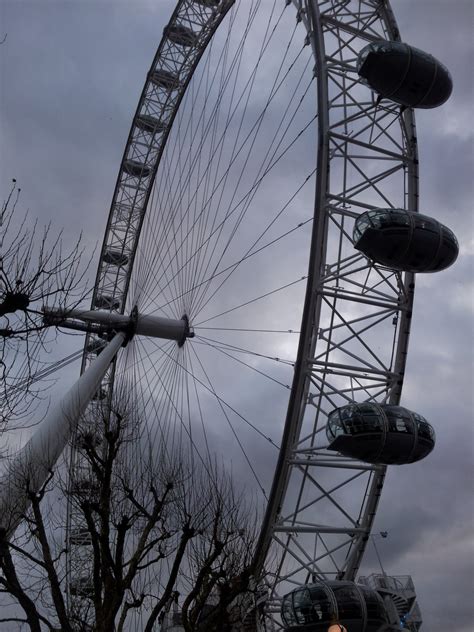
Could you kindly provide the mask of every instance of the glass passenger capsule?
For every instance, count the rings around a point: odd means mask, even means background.
[[[137,117],[135,123],[138,128],[146,132],[155,134],[163,132],[166,128],[166,124],[150,115],[142,114]]]
[[[120,267],[125,266],[128,262],[129,259],[127,255],[119,250],[109,249],[104,252],[102,260],[106,263]]]
[[[197,36],[191,29],[179,24],[175,24],[166,27],[164,33],[169,40],[181,46],[185,47],[189,47],[194,45],[197,41]]]
[[[171,72],[161,69],[159,69],[152,72],[150,76],[150,80],[155,84],[171,92],[172,91],[178,89],[180,84],[179,79],[176,75]]]
[[[359,54],[357,64],[357,71],[363,82],[380,95],[406,107],[433,108],[443,104],[449,97],[452,91],[452,80],[449,72],[445,66],[431,55],[423,51],[404,43],[392,41],[378,40],[364,47]]]
[[[407,464],[423,459],[431,452],[435,444],[435,434],[431,425],[420,415],[400,406],[371,403],[350,404],[333,410],[328,416],[326,433],[329,444],[328,448],[349,457],[373,464]]]
[[[378,263],[400,271],[423,272],[436,272],[444,269],[452,265],[458,256],[459,248],[457,240],[454,234],[450,229],[431,217],[401,209],[376,209],[363,212],[355,221],[353,232],[354,247],[371,259]]]
[[[75,528],[70,532],[69,539],[69,543],[72,545],[80,545],[78,546],[87,545],[91,545],[92,543],[91,534],[87,528]]]
[[[72,579],[69,583],[69,591],[71,595],[76,596],[92,599],[94,595],[94,588],[92,579],[88,576],[80,576]]]
[[[384,629],[388,622],[386,610],[382,600],[376,591],[349,581],[334,581],[311,583],[296,589],[283,597],[281,613],[286,632],[326,632],[331,624],[336,621],[343,625],[351,632],[378,632]]]
[[[120,301],[111,296],[107,295],[98,295],[95,300],[95,307],[99,309],[103,309],[118,310],[120,306]]]
[[[70,492],[79,496],[88,496],[97,495],[100,490],[99,483],[95,480],[83,477],[75,480],[72,482]]]
[[[146,165],[143,163],[133,160],[129,159],[124,161],[123,166],[124,171],[128,174],[135,177],[147,177],[151,171],[151,167]]]
[[[215,7],[219,6],[221,0],[195,0],[196,3],[206,7]]]

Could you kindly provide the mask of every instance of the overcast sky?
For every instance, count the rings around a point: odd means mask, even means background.
[[[474,613],[472,599],[474,585],[472,465],[474,435],[472,429],[473,390],[474,242],[473,219],[473,49],[474,5],[471,0],[393,0],[393,6],[404,40],[435,55],[448,66],[453,76],[454,92],[449,102],[440,109],[417,113],[421,184],[421,212],[435,216],[452,228],[460,240],[461,254],[455,266],[439,275],[418,276],[411,344],[403,396],[404,405],[425,415],[437,431],[437,444],[434,453],[422,463],[390,469],[374,529],[389,531],[389,537],[378,542],[383,564],[389,574],[411,574],[414,579],[427,632],[443,632],[454,627],[461,632],[471,632]],[[135,2],[91,1],[0,0],[0,39],[7,36],[0,48],[0,190],[4,198],[14,176],[22,188],[22,206],[43,222],[53,221],[71,241],[83,230],[86,248],[91,252],[101,240],[124,144],[145,76],[174,3],[160,0]],[[363,574],[378,570],[373,551],[369,548],[362,569]],[[72,379],[76,366],[65,375]],[[81,344],[67,342],[73,350]]]

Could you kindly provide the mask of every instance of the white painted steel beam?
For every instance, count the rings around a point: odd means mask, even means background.
[[[378,471],[382,469],[382,466],[360,463],[344,463],[339,460],[331,461],[326,461],[322,459],[301,459],[293,458],[289,460],[290,465],[302,466],[304,467],[308,466],[344,469],[353,469],[363,471]]]
[[[273,527],[273,533],[285,533],[289,534],[306,533],[314,534],[316,533],[339,534],[346,534],[350,535],[356,533],[365,534],[369,531],[365,528],[355,527],[336,527],[325,525],[300,526],[295,524],[292,524],[287,526],[283,525],[277,525]]]
[[[126,332],[119,332],[110,342],[66,394],[58,404],[51,409],[32,437],[10,462],[5,473],[0,481],[0,529],[6,530],[7,536],[11,536],[21,521],[29,505],[28,494],[39,492],[78,425],[81,415],[85,410],[92,397],[99,387],[102,379],[114,357],[126,339]]]

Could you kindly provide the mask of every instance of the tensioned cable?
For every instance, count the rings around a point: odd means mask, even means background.
[[[218,348],[230,350],[240,353],[269,360],[294,367],[294,360],[283,359],[279,357],[266,355],[258,352],[227,343],[202,336],[196,336],[192,344],[199,344],[200,340],[202,344],[211,345],[216,345]]]
[[[169,267],[169,263],[168,266],[166,267]]]
[[[236,415],[247,425],[263,438],[271,443],[275,448],[279,448],[270,437],[266,436],[262,431],[243,415],[237,411],[234,407],[217,394],[217,392],[208,386],[194,374],[192,375],[189,369],[180,364],[178,360],[170,357],[172,359],[189,375],[201,386],[206,390],[214,395],[215,399],[221,403]],[[194,350],[197,361],[201,365],[199,357]]]
[[[161,432],[163,444],[167,446],[167,433],[169,429],[168,409],[169,405],[169,401],[163,401],[158,404],[155,400],[155,384],[151,381],[149,373],[152,371],[158,376],[163,387],[169,392],[174,392],[173,382],[176,378],[177,367],[172,355],[176,353],[175,347],[177,346],[172,342],[160,347],[155,340],[154,349],[145,348],[142,340],[139,340],[139,345],[144,350],[140,355],[137,366],[143,367],[138,382],[144,381],[147,386],[147,398],[142,398],[144,410],[147,410],[149,405],[151,405],[155,413],[159,431]],[[162,362],[159,366],[156,361],[151,361],[151,355],[156,356],[156,351],[162,352]],[[170,349],[170,354],[165,350]]]
[[[238,58],[240,60],[243,50],[243,45],[245,41],[249,28],[255,17],[258,9],[258,4],[255,9],[250,10],[248,19],[247,26],[239,44],[238,49],[238,54],[235,55],[231,66],[231,70],[227,73],[226,82],[222,84],[223,88],[225,87],[228,78],[230,78],[232,69],[234,68]],[[232,33],[231,22],[229,26],[228,34],[226,40],[226,46],[225,50],[228,51],[228,45],[230,38],[230,34]],[[212,115],[215,121],[215,115],[218,110],[217,104],[220,102],[221,95],[218,95],[218,100],[216,105],[214,108]],[[235,73],[234,83],[237,78],[237,73]],[[174,170],[173,177],[176,177],[176,170]],[[210,129],[209,123],[207,128]],[[203,112],[202,110],[201,115],[202,117]],[[188,124],[189,127],[189,121]],[[195,164],[195,158],[194,161]]]
[[[307,275],[296,280],[279,287],[247,301],[208,318],[194,325],[196,327],[198,327],[202,324],[219,317],[232,312],[243,307],[256,302],[281,291],[287,288],[295,285],[307,279]]]
[[[82,347],[81,349],[76,351],[46,368],[39,371],[30,378],[24,379],[9,389],[9,394],[23,389],[31,384],[33,384],[63,368],[81,357],[83,353]]]
[[[247,151],[247,157],[236,181],[232,195],[227,203],[228,208],[232,206],[243,176],[248,164],[249,158],[254,146],[266,113],[271,102],[277,91],[275,87],[282,69],[297,27],[295,26],[292,34],[270,90],[270,94],[267,99],[264,107],[258,118],[258,123],[256,127],[252,127],[253,139]],[[230,157],[230,164],[232,164],[243,126],[257,74],[257,70],[264,53],[275,32],[283,13],[283,11],[279,19],[274,26],[267,43],[266,40],[267,35],[270,25],[270,19],[263,40],[262,47],[258,62],[254,69],[243,109],[240,118],[239,126],[234,141]],[[196,278],[199,279],[199,275],[206,275],[218,243],[219,235],[215,241],[214,245],[208,258],[208,262],[205,268],[197,262],[194,266],[196,273]],[[218,208],[222,205],[222,201],[230,171],[231,170],[227,170],[224,181],[220,184],[221,188],[221,192],[216,204],[216,214]],[[245,213],[245,209],[243,209],[229,238],[231,240],[242,218]],[[204,251],[198,258],[205,260],[209,246],[209,241]],[[227,246],[223,251],[216,265],[216,269],[226,250]],[[263,163],[261,164],[258,174],[262,170]],[[217,178],[217,170],[214,182],[214,184]],[[287,75],[290,71],[291,65],[287,72]],[[197,272],[200,267],[202,272]],[[280,86],[284,83],[282,79]],[[190,308],[192,308],[192,301]]]
[[[167,170],[165,169],[161,171],[160,178],[160,182],[164,181],[167,182],[174,182],[174,179],[177,175],[177,171],[175,168],[171,177],[170,176],[169,171],[171,171],[171,163],[170,163]],[[172,221],[174,216],[173,209],[175,204],[168,204],[164,206],[169,209],[168,216],[171,220],[169,226],[171,229]],[[215,105],[213,113],[207,127],[208,130],[212,129],[210,124],[215,117],[215,113],[219,110]],[[154,221],[157,222],[159,217],[161,218],[159,213],[153,213]],[[240,44],[241,55],[243,48],[243,44],[245,40],[245,33]],[[149,242],[152,253],[156,248],[156,244]],[[231,31],[232,20],[230,20],[227,40],[229,39],[229,35]],[[168,153],[165,152],[165,167],[166,164]],[[171,161],[174,154],[174,147],[171,156]],[[209,63],[210,56],[209,55],[206,63]],[[204,110],[202,110],[201,115],[204,115]],[[230,78],[230,73],[226,76]],[[157,185],[159,190],[161,185]],[[222,91],[225,86],[223,83]],[[147,217],[151,217],[149,213]],[[183,110],[180,107],[180,112]],[[235,59],[233,63],[235,65]],[[180,125],[179,121],[177,125]],[[166,175],[168,171],[168,175]],[[162,200],[161,203],[163,205]],[[164,226],[165,230],[166,226]]]
[[[200,380],[201,385],[208,389],[214,396],[217,400],[222,412],[226,419],[228,425],[252,474],[258,485],[265,499],[268,501],[268,497],[255,469],[252,464],[243,446],[231,421],[224,408],[224,404],[228,407],[243,420],[262,436],[266,436],[254,426],[232,407],[218,396],[202,363],[198,355],[195,354],[197,360],[209,384],[209,388]],[[266,437],[269,442],[275,447],[277,447],[269,437]]]
[[[207,346],[212,348],[242,365],[257,373],[281,386],[286,389],[291,389],[291,386],[282,382],[278,380],[272,376],[257,368],[243,361],[231,354],[227,352],[224,348],[220,346],[207,341],[206,342]],[[261,356],[261,354],[251,352],[252,355]],[[235,350],[245,353],[248,353],[248,351],[243,351],[239,350]],[[267,358],[269,356],[262,356]]]
[[[229,266],[222,271],[217,272],[217,266],[215,267],[214,274],[209,280],[211,280],[221,273],[230,269],[230,272],[214,291],[207,301],[203,305],[204,295],[202,295],[202,299],[199,305],[196,309],[195,315],[202,311],[210,301],[240,265],[244,261],[285,237],[292,233],[296,229],[300,228],[310,221],[314,221],[312,217],[305,222],[300,223],[297,227],[289,230],[256,250],[254,250],[255,247],[285,211],[287,210],[310,179],[315,173],[317,169],[314,169],[288,200],[278,213],[266,227],[248,249],[243,257],[236,262],[234,266]],[[201,282],[197,287],[203,283]]]
[[[169,354],[160,347],[157,349],[163,353],[163,359],[166,363],[168,367],[168,378],[161,372],[159,367],[156,362],[150,361],[149,365],[142,359],[139,365],[144,367],[144,373],[147,382],[150,395],[147,399],[148,404],[144,402],[145,410],[150,402],[155,412],[155,415],[161,435],[162,442],[166,445],[168,450],[169,444],[168,432],[173,423],[172,421],[178,411],[178,406],[173,403],[175,395],[178,390],[179,376],[179,365],[176,361],[175,357],[177,353],[176,344],[172,343]],[[163,390],[167,395],[165,402],[163,402],[161,407],[157,407],[155,400],[156,392],[156,385],[149,378],[148,374],[151,370],[157,377]],[[156,435],[156,430],[154,435],[150,434],[151,429],[147,423],[148,428],[147,433],[152,441],[155,441]],[[148,349],[145,355],[149,359],[153,352]],[[146,418],[150,417],[147,413]],[[165,430],[162,426],[166,426]],[[142,347],[142,341],[140,341]]]
[[[197,382],[195,378],[195,370],[192,361],[191,353],[186,349],[187,354],[188,352],[188,357],[190,368],[191,373],[193,381],[195,396],[199,413],[199,417],[206,449],[207,456],[210,462],[212,461],[208,438],[202,410],[201,401],[199,395],[198,386]]]
[[[250,332],[253,333],[269,333],[296,334],[300,334],[301,332],[296,330],[288,329],[281,330],[271,329],[255,329],[247,328],[225,327],[204,327],[200,326],[199,329],[201,330],[224,331]]]
[[[129,465],[132,467],[132,471],[135,472],[138,484],[142,483],[143,491],[148,493],[149,490],[145,488],[149,482],[152,472],[146,470],[146,462],[143,475],[142,476],[140,467],[143,459],[143,450],[145,449],[143,445],[137,445],[139,442],[134,441],[133,446],[135,446],[135,453],[136,457],[134,461],[129,460]],[[159,568],[155,568],[151,574],[151,570],[146,576],[141,578],[140,587],[150,583],[155,580],[156,575],[161,572]],[[135,358],[134,364],[135,368],[142,367],[142,363],[139,358]],[[149,424],[142,424],[141,435],[148,430],[149,432]],[[140,415],[146,415],[146,410],[144,410],[135,417],[140,420]],[[133,355],[136,355],[137,349],[133,349]],[[157,413],[156,407],[154,412]],[[151,445],[149,441],[147,445]],[[153,458],[151,454],[149,458]],[[159,469],[162,466],[158,465]],[[169,386],[165,388],[168,390]]]
[[[187,436],[189,440],[191,448],[197,455],[203,466],[208,470],[208,463],[201,453],[196,443],[192,437],[192,433],[187,425],[179,408],[177,398],[178,396],[176,387],[178,380],[176,373],[171,384],[167,386],[162,379],[154,364],[151,366],[163,389],[169,406],[166,410],[171,411],[168,423],[171,424],[172,418],[176,419],[179,422],[175,426],[179,425]],[[180,380],[184,380],[185,376],[190,376],[201,385],[211,392],[211,389],[207,387],[191,373],[192,372],[179,362],[176,357],[164,351],[164,354],[168,356],[171,364],[175,365],[176,371],[181,370],[182,375]],[[169,444],[169,438],[162,434],[162,444],[170,455],[168,448],[174,446]],[[240,415],[221,399],[219,403],[223,403],[239,416],[244,418]],[[156,433],[153,435],[148,433],[153,444],[156,439]],[[213,394],[217,399],[217,394]],[[180,392],[184,391],[181,387]],[[154,400],[152,399],[153,404],[154,406]],[[210,458],[210,451],[208,455]],[[156,408],[155,411],[158,415]]]
[[[292,233],[300,229],[309,223],[313,221],[312,217],[307,220],[298,224],[298,225],[275,238],[271,241],[262,246],[253,252],[249,252],[239,259],[214,274],[214,276],[200,282],[196,287],[197,287],[227,272],[237,266],[241,263],[254,256],[283,239]],[[157,304],[156,300],[149,295],[147,295],[148,300],[155,305],[156,309],[152,312],[155,313],[161,309],[162,305]],[[174,302],[180,299],[181,295],[171,300],[170,302]],[[169,306],[169,303],[164,303],[163,307]],[[292,198],[285,207],[289,205],[293,198]],[[271,226],[269,225],[264,232]],[[314,176],[315,169],[313,173]],[[303,184],[301,188],[305,185]]]
[[[263,170],[264,177],[272,170],[264,166],[270,155],[269,163],[275,157],[276,153],[281,145],[291,124],[295,119],[297,113],[302,104],[311,84],[311,81],[303,94],[278,143],[274,148],[270,156],[272,148],[283,126],[284,121],[293,101],[293,97],[289,101],[278,126],[274,133],[260,166],[256,174],[252,185],[244,198],[245,202],[225,245],[217,261],[214,265],[214,271],[217,270],[228,248],[259,189],[265,178],[259,178]],[[288,69],[287,73],[283,78],[273,94],[274,85],[265,107],[262,112],[253,140],[247,155],[248,157],[256,141],[259,130],[270,103],[272,99],[282,84],[290,69]],[[200,291],[201,296],[196,298],[196,305],[194,311],[195,316],[200,312],[203,301],[208,288],[204,287]],[[232,197],[230,201],[230,207],[236,195],[240,180],[247,165],[247,159],[241,173]],[[299,80],[294,89],[294,97],[297,93],[297,90],[307,71],[307,64],[303,69]],[[202,274],[203,275],[207,274],[211,259]],[[275,219],[280,216],[281,212],[279,212]],[[301,134],[298,134],[295,140],[299,138]],[[291,143],[288,148],[292,147]],[[285,155],[285,151],[281,156]],[[217,246],[217,239],[215,246]]]
[[[231,210],[221,223],[206,240],[206,242],[210,240],[213,235],[228,218],[230,215],[236,211],[245,198],[243,198],[236,206],[232,211]],[[284,155],[282,153],[277,160],[271,165],[269,169],[273,168],[278,160]],[[313,122],[314,118],[308,123],[308,124],[305,129]],[[268,171],[267,169],[267,171],[264,175],[260,180],[261,181]],[[301,136],[301,134],[304,130],[303,129],[300,133]],[[285,150],[286,152],[289,148],[289,147]],[[247,197],[250,193],[250,191],[247,195]],[[258,182],[257,185],[259,184]]]
[[[232,106],[238,78],[240,74],[243,46],[245,40],[243,37],[239,45],[241,52],[232,59],[231,71],[226,74],[227,63],[229,54],[231,40],[230,36],[231,30],[229,30],[226,40],[224,52],[221,56],[223,60],[218,95],[212,113],[214,119],[208,154],[219,165],[224,145],[223,141],[219,143],[220,148],[218,154],[216,144],[221,108],[217,106],[222,102],[225,90],[233,68],[235,68],[234,77],[227,119],[228,120]],[[183,258],[187,260],[201,240],[205,233],[211,209],[210,208],[204,221],[202,222],[195,241],[193,232],[190,246]],[[211,170],[207,168],[207,173],[202,190],[202,202],[208,197],[209,187],[214,187],[217,175],[217,169],[211,186]],[[197,167],[197,181],[201,182],[201,165],[203,161],[203,154],[205,135],[205,128],[197,155],[198,160]],[[198,195],[194,195],[194,221],[196,221],[200,205]],[[193,203],[190,194],[191,171],[187,180],[188,200],[188,207]],[[188,285],[188,281],[183,278],[183,291]],[[207,105],[209,99],[205,97],[203,110]],[[192,271],[189,269],[189,278],[192,279]],[[189,314],[189,306],[185,309]],[[249,22],[246,31],[248,33]],[[193,147],[193,141],[189,147]],[[206,95],[210,93],[206,90]],[[204,118],[202,124],[204,128]],[[183,300],[183,309],[185,304]],[[187,228],[189,229],[189,222]]]
[[[258,186],[259,184],[268,173],[279,161],[282,157],[291,147],[296,141],[298,137],[302,135],[305,130],[315,121],[316,115],[311,118],[311,119],[305,126],[301,132],[267,169],[266,171],[255,185]],[[217,232],[222,224],[234,213],[235,213],[251,192],[250,190],[236,205],[232,210],[228,212],[226,216],[216,228],[208,237],[206,240],[206,242]]]

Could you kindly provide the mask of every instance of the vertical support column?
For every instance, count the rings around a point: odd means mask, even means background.
[[[8,469],[0,481],[0,528],[6,530],[8,536],[13,534],[29,504],[27,492],[38,492],[41,488],[76,428],[81,415],[85,410],[92,397],[99,387],[102,379],[110,364],[125,340],[126,333],[119,332],[76,382],[57,405],[52,408],[33,436],[8,465]]]

